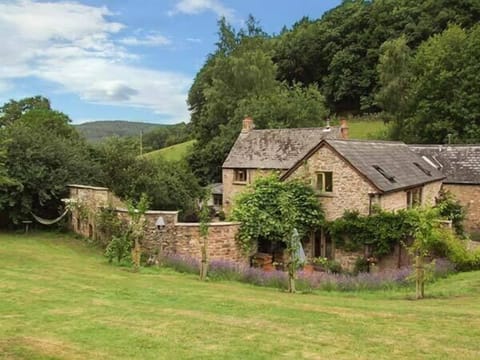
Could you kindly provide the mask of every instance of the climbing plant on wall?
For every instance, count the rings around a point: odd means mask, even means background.
[[[324,222],[324,214],[320,204],[312,188],[300,181],[281,182],[276,175],[259,178],[243,193],[236,198],[231,218],[242,223],[238,235],[238,242],[242,249],[248,253],[254,248],[258,240],[262,238],[272,241],[284,242],[292,235],[291,231],[293,227],[297,230],[301,238],[310,231],[319,227]],[[288,206],[294,213],[289,221],[289,226],[286,226],[285,213],[281,211],[281,203],[284,196],[288,196]]]

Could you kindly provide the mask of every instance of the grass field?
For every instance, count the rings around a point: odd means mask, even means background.
[[[410,301],[411,290],[380,292],[346,293],[329,292],[292,295],[271,289],[230,282],[201,283],[195,276],[179,274],[166,270],[144,269],[138,274],[108,264],[97,251],[66,235],[39,234],[28,236],[2,234],[0,241],[0,358],[7,359],[294,359],[480,359],[480,272],[464,273],[437,282],[427,288],[428,300]]]
[[[145,154],[144,157],[153,160],[160,157],[166,160],[173,161],[177,161],[182,159],[187,155],[188,151],[193,145],[195,140],[191,140],[186,142],[178,144],[157,150],[150,152]]]
[[[387,126],[385,125],[383,121],[378,120],[370,121],[359,121],[351,120],[348,122],[349,130],[349,137],[352,139],[377,139],[387,130]]]

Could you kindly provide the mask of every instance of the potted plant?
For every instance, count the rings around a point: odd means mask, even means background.
[[[313,268],[315,271],[319,271],[323,272],[327,271],[327,269],[328,259],[325,257],[316,257],[312,259]]]

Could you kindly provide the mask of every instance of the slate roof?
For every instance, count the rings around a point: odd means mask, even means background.
[[[210,185],[211,193],[214,195],[222,195],[223,193],[223,183],[214,183]]]
[[[376,187],[382,192],[388,192],[410,187],[414,187],[419,185],[443,179],[444,175],[433,166],[424,160],[418,155],[409,149],[407,145],[401,142],[370,141],[354,140],[334,140],[330,139],[324,141],[311,151],[309,155],[314,153],[319,147],[324,145],[325,143],[329,145],[359,172],[364,176]],[[288,171],[282,178],[286,178],[304,161],[300,158],[296,166]]]
[[[267,169],[280,169],[285,170],[291,168],[299,159],[303,157],[323,139],[340,137],[340,127],[330,127],[328,128],[303,128],[281,129],[252,130],[248,132],[242,132],[237,139],[223,165],[223,168],[244,168]]]
[[[443,183],[462,184],[480,184],[480,144],[474,145],[409,145],[409,148],[418,154],[424,157],[440,170],[447,176]]]

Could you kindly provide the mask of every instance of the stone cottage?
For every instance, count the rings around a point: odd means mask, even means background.
[[[439,193],[444,175],[434,166],[410,149],[406,144],[399,142],[348,140],[348,127],[345,121],[337,128],[295,129],[254,130],[251,119],[247,118],[244,122],[243,129],[223,165],[224,203],[226,212],[231,207],[235,195],[243,190],[259,176],[276,172],[284,180],[301,178],[313,186],[324,209],[327,221],[333,220],[342,216],[345,210],[355,210],[364,215],[370,214],[374,205],[386,210],[395,210],[404,209],[418,205],[433,205]],[[311,257],[322,256],[339,259],[344,256],[334,246],[325,231],[319,231],[304,242],[306,254]],[[400,266],[402,254],[396,254]]]
[[[290,169],[298,160],[304,156],[323,139],[332,138],[348,137],[348,128],[345,122],[343,128],[335,127],[280,129],[271,129],[255,130],[252,118],[247,117],[243,122],[242,130],[227,157],[222,167],[223,197],[223,209],[227,214],[232,205],[235,195],[244,190],[246,185],[254,182],[257,177],[275,172],[283,173]]]
[[[409,145],[410,149],[418,154],[426,161],[443,173],[446,177],[443,182],[443,188],[453,194],[465,208],[467,212],[465,224],[465,230],[471,234],[472,238],[480,240],[480,145]]]

